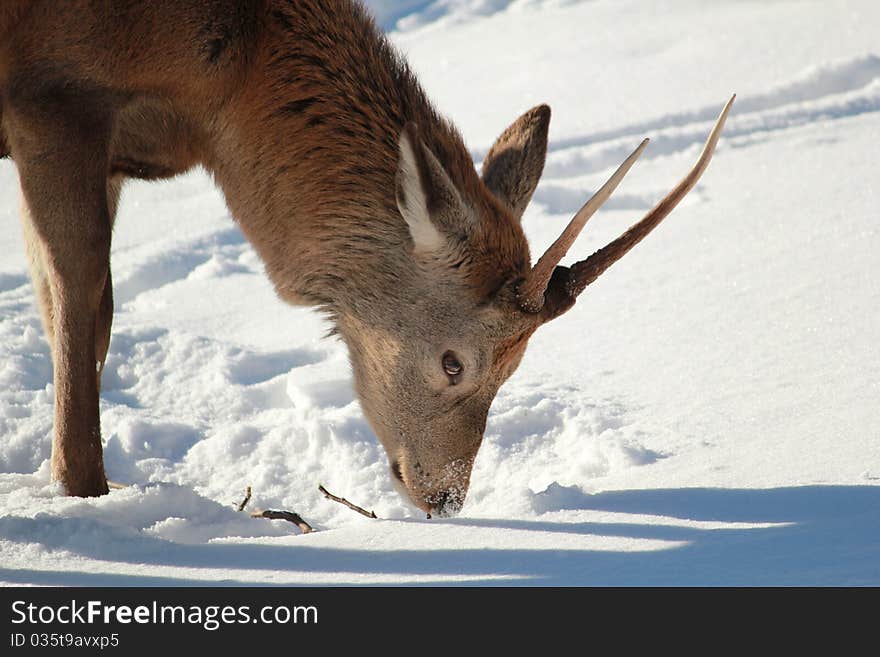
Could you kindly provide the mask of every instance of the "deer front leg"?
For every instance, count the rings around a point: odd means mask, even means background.
[[[54,313],[51,288],[49,282],[45,250],[32,218],[26,200],[22,197],[21,206],[22,223],[31,278],[41,313],[42,324],[50,347],[54,344]],[[102,375],[110,342],[113,313],[114,309],[111,271],[108,264],[107,275],[96,318],[95,337],[96,335],[95,352],[98,391],[100,391]],[[120,176],[108,181],[107,201],[111,225],[113,221],[123,181]]]
[[[85,123],[80,112],[47,112],[44,106],[38,111],[13,113],[10,140],[19,171],[26,208],[24,216],[34,277],[52,347],[55,400],[51,468],[53,479],[61,482],[69,496],[96,496],[109,492],[103,465],[98,393],[99,387],[98,359],[104,357],[109,336],[108,297],[111,220],[108,205],[106,131],[91,115]],[[69,118],[79,116],[81,123]]]

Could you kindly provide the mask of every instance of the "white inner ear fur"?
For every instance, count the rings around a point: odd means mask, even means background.
[[[427,208],[427,196],[422,184],[422,177],[418,169],[418,161],[409,135],[404,130],[400,139],[400,158],[398,169],[397,203],[402,216],[408,225],[415,247],[415,252],[430,253],[437,252],[445,246],[445,240],[432,221]]]

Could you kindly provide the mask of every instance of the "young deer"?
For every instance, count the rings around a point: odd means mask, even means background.
[[[526,112],[501,135],[484,160],[480,177],[456,129],[435,111],[414,76],[358,2],[348,0],[3,0],[0,22],[0,156],[12,155],[20,174],[25,231],[31,270],[54,360],[55,420],[50,470],[70,496],[106,494],[98,405],[101,373],[108,348],[113,307],[110,268],[111,232],[120,188],[126,178],[158,179],[173,176],[200,164],[214,175],[239,226],[261,257],[280,298],[290,303],[314,305],[327,313],[349,349],[357,394],[364,412],[387,453],[394,479],[418,507],[434,513],[455,513],[463,502],[491,403],[500,386],[517,368],[532,332],[569,309],[583,289],[659,224],[696,182],[708,164],[733,99],[725,107],[694,170],[645,217],[614,242],[572,267],[557,266],[588,219],[605,201],[645,146],[644,142],[585,206],[533,267],[520,220],[544,169],[550,109],[543,105]]]

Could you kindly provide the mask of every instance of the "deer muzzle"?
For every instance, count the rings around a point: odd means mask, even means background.
[[[418,463],[409,468],[405,467],[402,461],[396,460],[391,463],[392,481],[401,496],[411,501],[415,506],[433,516],[450,517],[458,514],[463,506],[467,493],[473,459],[457,459],[442,466],[433,474]]]

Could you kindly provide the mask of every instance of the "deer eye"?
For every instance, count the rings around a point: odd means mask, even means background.
[[[442,358],[442,366],[445,372],[450,379],[450,383],[454,385],[459,382],[464,369],[462,364],[453,352],[447,351]]]

